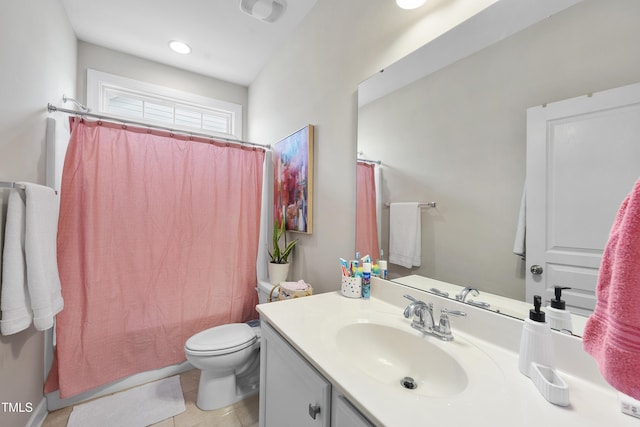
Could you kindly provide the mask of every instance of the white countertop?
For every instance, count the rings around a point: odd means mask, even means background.
[[[410,327],[410,321],[402,316],[402,297],[388,298],[386,294],[407,292],[401,285],[383,281],[385,291],[376,293],[377,285],[372,288],[372,298],[368,300],[345,298],[338,292],[259,305],[258,310],[264,319],[271,325],[367,417],[376,424],[390,427],[411,425],[472,426],[640,426],[640,420],[621,413],[616,392],[607,386],[590,382],[577,375],[559,372],[570,388],[570,407],[560,407],[546,401],[528,378],[518,371],[518,354],[496,343],[482,340],[455,328],[459,322],[476,322],[476,326],[486,323],[486,316],[495,316],[496,331],[500,330],[499,323],[513,320],[482,310],[463,307],[467,312],[467,319],[452,319],[454,342],[443,342],[434,337],[425,336]],[[407,330],[420,338],[430,340],[454,354],[469,351],[480,352],[486,356],[481,364],[471,363],[466,366],[470,386],[462,393],[446,397],[426,397],[400,388],[399,384],[386,384],[365,373],[366,367],[354,368],[356,361],[348,360],[338,348],[333,336],[340,327],[356,322],[379,322]],[[411,294],[428,302],[433,300],[431,295],[410,289]],[[460,309],[460,303],[435,301],[452,309]],[[481,368],[488,359],[493,366]],[[507,337],[513,341],[519,337]]]

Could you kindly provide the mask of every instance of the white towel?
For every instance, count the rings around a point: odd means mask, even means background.
[[[3,207],[2,198],[0,198],[0,261],[2,260],[2,254],[4,246],[4,229],[5,225],[4,216],[4,211]],[[2,262],[0,262],[0,290],[1,290],[2,267]]]
[[[27,287],[24,248],[26,209],[23,192],[16,190],[12,190],[9,195],[7,208],[3,254],[3,265],[2,286],[0,298],[0,309],[1,313],[0,332],[4,335],[14,334],[28,328],[32,321],[32,316],[30,308],[30,300]]]
[[[27,279],[35,329],[42,331],[53,327],[53,317],[63,309],[63,301],[57,263],[57,230],[59,209],[56,194],[52,188],[36,184],[22,183],[26,188],[26,201],[25,253],[27,270]]]
[[[389,262],[408,268],[421,265],[421,219],[419,202],[411,202],[409,203],[390,203],[390,211]]]
[[[13,190],[9,197],[3,265],[2,296],[0,330],[5,336],[28,328],[32,319],[36,330],[45,330],[53,327],[53,317],[62,310],[63,306],[57,263],[56,241],[58,214],[58,206],[54,190],[48,187],[29,183],[19,183],[25,186],[26,203],[19,191]]]
[[[526,184],[524,190],[523,190],[516,232],[515,238],[514,242],[513,253],[522,257],[526,257]]]

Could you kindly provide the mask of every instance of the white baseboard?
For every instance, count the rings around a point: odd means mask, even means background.
[[[47,401],[44,395],[39,403],[34,409],[25,427],[41,427],[48,414],[47,405]]]
[[[65,399],[60,399],[58,391],[53,392],[46,394],[46,408],[51,411],[74,405],[85,401],[127,389],[133,387],[185,372],[195,368],[188,362],[186,361],[179,364],[137,374],[128,377],[88,391]]]

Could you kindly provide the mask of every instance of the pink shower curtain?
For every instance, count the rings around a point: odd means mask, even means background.
[[[378,235],[376,206],[375,165],[358,161],[357,166],[357,175],[356,236],[356,251],[360,252],[361,256],[370,255],[373,260],[378,259],[380,253],[378,241]]]
[[[137,129],[125,129],[120,125],[75,121],[63,171],[58,239],[58,261],[65,307],[57,318],[56,362],[44,391],[60,390],[60,397],[65,398],[133,374],[185,361],[183,344],[194,333],[216,325],[256,318],[256,267],[264,151]]]

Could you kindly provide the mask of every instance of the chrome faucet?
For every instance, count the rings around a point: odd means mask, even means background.
[[[439,322],[436,326],[433,315],[433,304],[420,301],[405,293],[404,297],[412,301],[405,309],[403,313],[405,318],[412,318],[411,327],[424,333],[432,335],[444,341],[452,341],[454,338],[451,330],[449,316],[465,317],[466,313],[461,311],[442,308]]]
[[[471,292],[473,296],[477,297],[478,295],[479,297],[479,293],[478,289],[471,287],[464,287],[460,292],[460,293],[455,295],[456,300],[463,302],[465,302],[465,300],[469,293]]]
[[[405,309],[403,313],[405,318],[412,318],[411,326],[420,331],[428,330],[433,328],[435,323],[433,316],[433,304],[420,301],[405,293],[404,297],[412,301]]]

